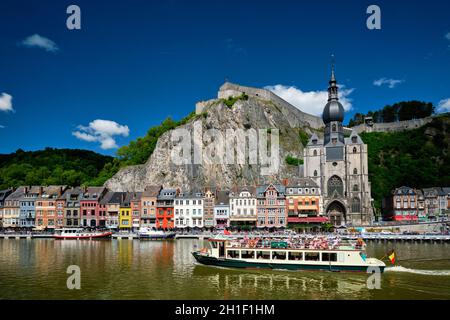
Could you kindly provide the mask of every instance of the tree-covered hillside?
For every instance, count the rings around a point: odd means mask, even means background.
[[[50,185],[59,184],[75,186],[81,185],[93,177],[96,177],[105,165],[113,160],[112,157],[101,155],[92,151],[71,149],[60,149],[46,148],[46,150],[26,152],[20,149],[13,153],[5,155],[0,155],[0,189],[12,187],[17,187],[21,185]]]
[[[380,208],[382,196],[388,196],[391,190],[402,185],[418,188],[437,186],[450,186],[450,117],[448,113],[435,118],[432,122],[418,129],[393,133],[361,133],[362,140],[368,145],[369,177],[371,184],[372,196],[375,200],[376,207]]]

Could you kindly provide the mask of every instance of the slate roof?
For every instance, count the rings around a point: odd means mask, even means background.
[[[160,191],[162,188],[162,186],[152,185],[151,186],[147,186],[144,191],[142,195],[144,197],[156,197],[159,195]]]

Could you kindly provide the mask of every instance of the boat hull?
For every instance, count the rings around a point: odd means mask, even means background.
[[[107,238],[111,237],[112,233],[113,232],[106,232],[106,233],[87,235],[82,235],[78,236],[78,235],[56,235],[52,236],[56,239],[61,240],[83,240],[96,239]]]
[[[213,257],[200,254],[197,252],[192,252],[194,258],[200,263],[206,265],[234,268],[264,269],[298,270],[311,271],[320,271],[343,272],[362,272],[366,273],[369,266],[333,265],[292,264],[284,263],[254,262],[250,262],[241,260],[227,259],[220,259]],[[383,266],[379,266],[381,272],[383,272],[385,267]]]

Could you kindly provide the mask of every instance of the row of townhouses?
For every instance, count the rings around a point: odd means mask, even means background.
[[[448,216],[450,213],[450,187],[436,187],[420,189],[416,189],[405,186],[394,189],[390,196],[383,199],[382,206],[385,220],[400,221],[426,221],[435,220],[441,216]]]
[[[48,229],[66,227],[80,227],[122,229],[134,230],[140,227],[153,227],[161,229],[184,228],[223,228],[233,226],[272,227],[278,228],[285,227],[289,224],[308,223],[319,224],[329,220],[323,214],[320,188],[311,178],[301,178],[296,182],[236,188],[232,190],[219,190],[211,188],[186,193],[178,188],[164,188],[160,186],[149,186],[142,192],[112,192],[103,187],[71,188],[64,186],[28,186],[0,191],[0,226],[4,228],[27,228]]]

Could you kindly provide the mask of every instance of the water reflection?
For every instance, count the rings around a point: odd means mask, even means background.
[[[367,274],[360,274],[296,271],[231,269],[199,265],[191,255],[192,249],[204,246],[203,242],[196,240],[156,241],[122,240],[58,241],[47,239],[19,240],[13,239],[0,240],[0,298],[17,299],[233,299],[413,299],[417,298],[434,299],[450,299],[450,278],[445,271],[450,269],[450,244],[394,244],[402,267],[383,274],[381,290],[368,290],[366,286]],[[79,265],[81,269],[81,290],[68,290],[66,286],[67,274],[67,267],[72,264]],[[380,257],[393,247],[393,243],[368,245],[369,256]],[[444,271],[430,275],[417,274],[417,269]]]

